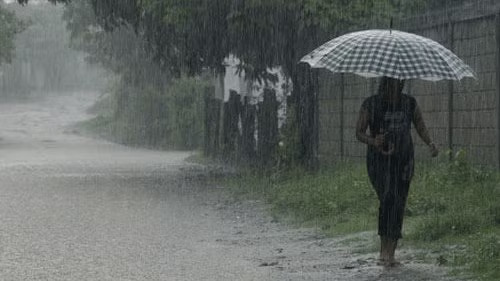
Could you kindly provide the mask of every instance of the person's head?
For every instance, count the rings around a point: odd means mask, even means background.
[[[379,94],[381,94],[390,98],[394,98],[402,94],[403,89],[405,84],[405,80],[401,80],[393,78],[387,77],[382,77],[380,82],[379,89]]]

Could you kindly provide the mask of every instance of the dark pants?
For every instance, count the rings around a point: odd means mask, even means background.
[[[395,157],[376,156],[368,159],[368,173],[372,184],[380,201],[378,234],[385,237],[396,240],[402,237],[401,233],[402,229],[404,212],[410,185],[411,180],[413,173],[413,159],[404,161]]]

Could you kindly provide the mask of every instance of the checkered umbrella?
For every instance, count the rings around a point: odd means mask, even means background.
[[[400,79],[420,79],[434,81],[445,79],[450,80],[460,80],[465,77],[475,77],[473,70],[452,52],[433,40],[413,34],[399,31],[379,30],[367,30],[347,34],[336,38],[326,43],[302,58],[301,62],[307,63],[314,68],[325,68],[335,73],[354,73],[366,77],[374,77],[385,76]]]

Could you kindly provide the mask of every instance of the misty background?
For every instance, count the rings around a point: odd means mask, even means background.
[[[0,66],[0,98],[21,99],[79,91],[101,91],[105,88],[109,74],[100,67],[87,63],[85,59],[86,55],[71,48],[70,36],[62,17],[65,7],[61,5],[55,6],[43,1],[37,1],[23,7],[16,3],[4,4],[5,9],[12,12],[22,21],[23,29],[15,38],[15,48],[11,62]]]

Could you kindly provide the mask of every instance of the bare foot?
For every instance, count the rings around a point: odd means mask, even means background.
[[[398,261],[394,259],[382,259],[382,258],[378,260],[376,264],[379,266],[390,267],[388,268],[398,267],[402,265],[401,262]]]

